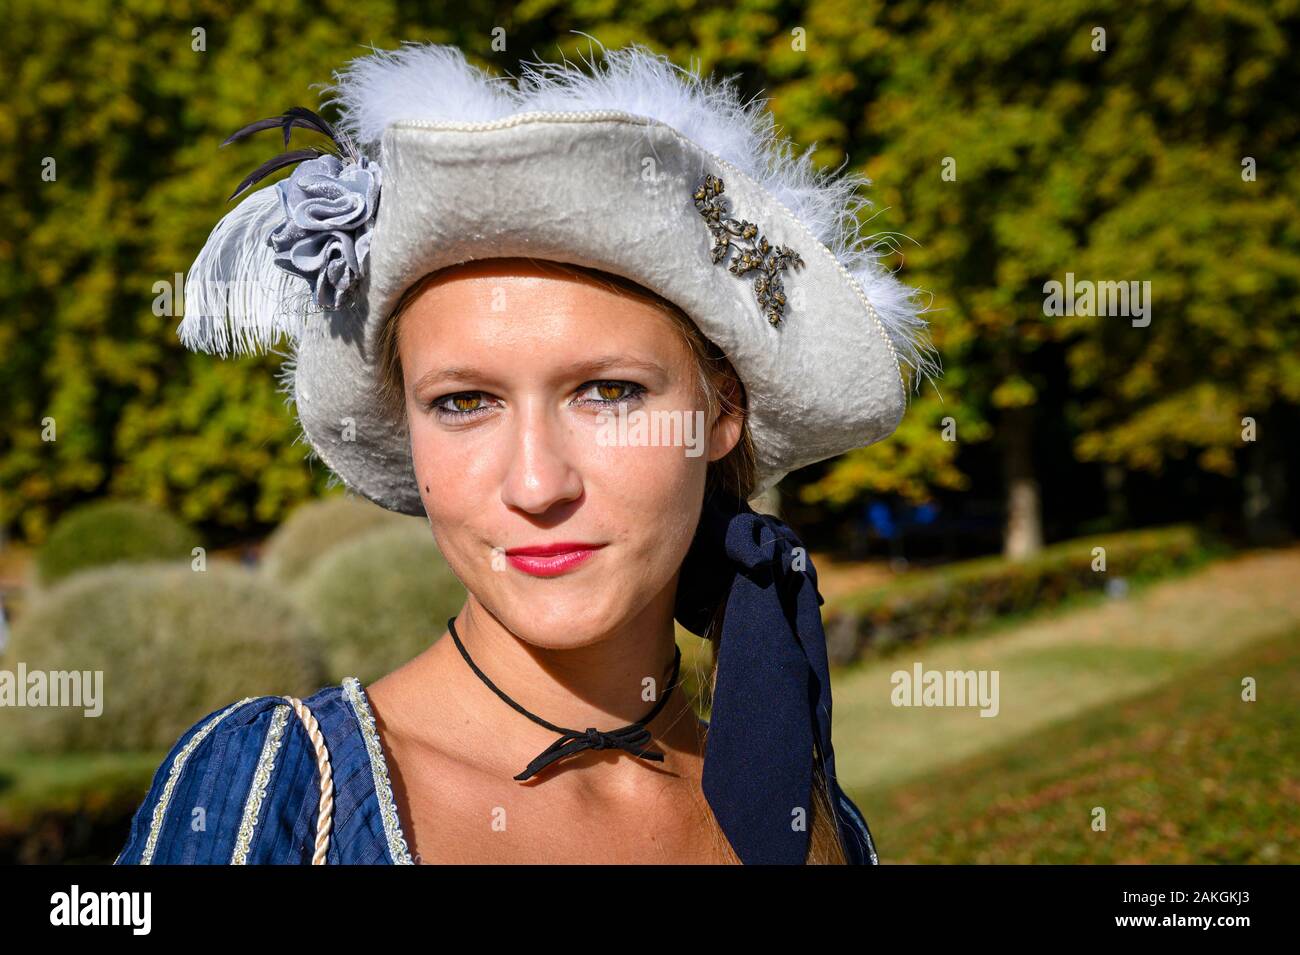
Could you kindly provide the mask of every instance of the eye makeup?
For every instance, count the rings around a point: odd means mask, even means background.
[[[572,404],[588,407],[604,408],[630,404],[643,398],[647,389],[638,383],[624,380],[600,379],[586,382],[577,389]],[[426,410],[431,411],[444,421],[470,421],[490,412],[494,405],[487,402],[497,400],[484,391],[459,391],[433,399],[423,404]],[[616,396],[609,396],[609,391],[622,389],[623,393]]]

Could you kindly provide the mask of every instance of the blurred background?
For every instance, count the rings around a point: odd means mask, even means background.
[[[453,43],[488,70],[514,74],[521,59],[572,59],[636,41],[768,99],[785,136],[874,179],[871,225],[905,282],[926,289],[943,377],[921,386],[893,439],[792,474],[767,501],[808,542],[820,576],[835,677],[835,736],[841,781],[866,814],[884,862],[1295,862],[1300,844],[1300,349],[1299,11],[1293,2],[854,2],[532,0],[513,5],[365,0],[8,2],[0,50],[6,80],[0,113],[0,367],[0,671],[103,671],[103,715],[56,707],[0,707],[0,861],[110,862],[125,842],[128,822],[171,743],[201,715],[248,694],[308,694],[349,674],[370,682],[423,650],[464,598],[421,522],[345,496],[307,452],[275,383],[276,355],[220,360],[181,349],[170,295],[222,213],[233,184],[265,157],[266,141],[217,149],[232,130],[292,105],[319,106],[317,85],[352,57],[407,40]],[[894,673],[924,670],[998,672],[1000,709],[895,706]],[[1144,315],[1049,307],[1049,284],[1089,281],[1148,287]]]

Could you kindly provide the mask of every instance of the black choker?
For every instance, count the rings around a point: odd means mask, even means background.
[[[645,725],[652,721],[666,703],[678,681],[681,653],[676,646],[673,673],[667,688],[648,715],[642,720],[613,731],[606,732],[591,728],[580,731],[557,726],[533,714],[518,704],[502,691],[476,666],[461,642],[455,628],[454,617],[448,620],[448,629],[462,656],[475,674],[499,697],[517,711],[536,723],[561,735],[551,746],[529,763],[525,770],[513,778],[520,781],[526,780],[553,762],[587,749],[620,748],[640,758],[661,762],[665,758],[662,753],[646,749],[652,737]]]

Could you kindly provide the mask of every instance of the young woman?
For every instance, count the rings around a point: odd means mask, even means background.
[[[790,528],[744,503],[794,468],[888,436],[907,400],[901,365],[930,370],[916,298],[880,267],[856,226],[857,180],[822,177],[775,139],[768,113],[638,47],[612,51],[590,76],[565,65],[530,67],[513,87],[470,67],[455,48],[413,45],[358,60],[339,76],[340,131],[303,109],[240,131],[306,126],[335,139],[337,155],[272,160],[240,186],[301,158],[290,178],[253,193],[220,223],[189,274],[182,340],[203,351],[253,350],[286,333],[296,345],[286,380],[313,451],[352,489],[390,510],[426,515],[439,548],[469,594],[455,619],[430,623],[431,647],[367,688],[351,677],[308,698],[249,697],[209,714],[185,731],[160,767],[118,863],[716,863],[876,863],[876,851],[863,817],[838,785],[830,738],[831,695],[814,569]],[[714,644],[709,723],[682,692],[674,620]]]

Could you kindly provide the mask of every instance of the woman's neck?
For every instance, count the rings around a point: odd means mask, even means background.
[[[470,658],[496,686],[529,711],[557,725],[581,729],[590,726],[608,730],[646,717],[671,680],[675,644],[671,617],[658,612],[645,612],[636,619],[592,636],[590,642],[578,647],[544,648],[528,642],[525,635],[516,635],[472,598],[456,622],[457,633]],[[481,683],[452,644],[456,663],[476,682]],[[494,693],[483,702],[503,702]]]
[[[555,725],[580,731],[590,727],[608,732],[647,718],[671,679],[675,648],[672,608],[675,581],[635,619],[614,627],[581,646],[555,649],[539,647],[513,632],[472,597],[455,621],[457,634],[473,662],[505,694],[534,715]],[[376,682],[370,692],[387,700],[385,729],[469,761],[483,771],[512,777],[557,739],[557,734],[516,711],[473,673],[449,634],[410,663]],[[587,753],[558,762],[540,776],[601,764],[598,781],[585,771],[583,780],[615,794],[647,780],[646,767],[673,772],[698,770],[703,745],[697,718],[687,694],[679,684],[647,727],[653,736],[652,749],[665,753],[665,762],[647,762],[629,754],[612,765]]]

